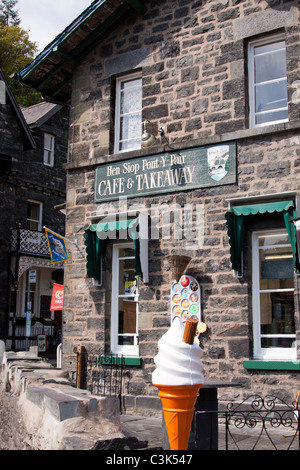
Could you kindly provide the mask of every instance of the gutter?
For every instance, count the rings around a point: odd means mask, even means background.
[[[108,0],[100,0],[95,3],[89,7],[80,15],[51,43],[33,60],[29,65],[18,74],[18,78],[22,83],[26,84],[26,77],[47,58],[47,56],[53,52],[53,50],[63,43],[71,34],[81,27],[82,23],[88,19],[98,8],[104,4]]]

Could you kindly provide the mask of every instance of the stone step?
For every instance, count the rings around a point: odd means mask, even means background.
[[[8,388],[13,393],[17,395],[24,391],[28,385],[39,384],[45,383],[46,380],[54,383],[57,379],[64,380],[64,383],[71,385],[67,378],[67,373],[59,369],[55,369],[49,364],[43,361],[39,362],[33,361],[21,361],[17,360],[6,364],[6,377]]]
[[[4,364],[15,361],[29,361],[40,362],[44,360],[41,357],[37,356],[35,352],[27,351],[16,352],[12,351],[8,351],[4,354],[3,359],[3,364]]]
[[[41,387],[28,387],[26,393],[26,398],[41,408],[43,406],[54,416],[57,421],[64,421],[64,420],[79,416],[88,417],[89,413],[97,412],[98,408],[98,402],[104,398],[102,397],[96,397],[90,396],[82,390],[76,389],[69,391],[66,386],[66,390],[59,390],[51,388]]]
[[[110,438],[123,438],[120,422],[120,403],[118,397],[93,396],[89,391],[75,388],[69,379],[67,371],[56,368],[42,359],[31,353],[19,353],[4,353],[3,364],[0,370],[0,381],[1,389],[12,405],[12,413],[16,414],[22,426],[18,429],[10,430],[10,434],[22,435],[21,441],[32,448],[47,450],[70,450],[91,449],[98,440]]]

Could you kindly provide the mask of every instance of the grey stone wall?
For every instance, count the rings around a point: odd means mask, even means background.
[[[35,127],[31,128],[36,144],[36,149],[22,153],[21,157],[16,162],[13,167],[14,172],[10,175],[9,184],[16,187],[15,206],[15,223],[21,223],[22,228],[26,228],[27,214],[27,200],[31,199],[39,201],[43,203],[43,224],[59,233],[64,233],[65,225],[65,216],[54,208],[57,205],[65,203],[66,195],[66,172],[63,166],[67,163],[68,147],[68,139],[69,111],[68,107],[64,107],[39,128]],[[44,135],[45,131],[55,135],[54,163],[53,167],[43,165]]]
[[[23,158],[23,178],[40,185],[44,193],[61,199],[64,202],[66,190],[66,173],[63,167],[67,162],[68,148],[69,111],[69,110],[68,106],[63,107],[48,120],[39,127],[30,127],[36,143],[36,149],[29,152],[24,153]],[[43,164],[44,134],[46,132],[55,135],[54,162],[54,167],[47,166]]]
[[[246,2],[213,1],[208,3],[155,2],[149,2],[147,12],[142,19],[134,15],[102,44],[91,53],[77,70],[73,83],[72,116],[70,159],[75,163],[90,163],[112,153],[114,85],[116,75],[136,69],[141,69],[143,78],[143,119],[149,119],[155,127],[163,126],[170,142],[206,138],[248,128],[247,76],[247,41],[250,36],[284,30],[287,43],[287,60],[289,91],[289,112],[291,121],[299,120],[298,99],[297,95],[299,74],[297,64],[299,41],[298,2],[276,2],[276,5],[254,1]]]
[[[104,306],[110,302],[109,274],[103,287],[96,287],[86,275],[83,233],[92,217],[106,206],[93,203],[96,164],[147,154],[145,150],[118,156],[112,154],[112,142],[114,105],[113,94],[115,74],[134,68],[143,70],[143,119],[149,119],[156,127],[164,126],[170,143],[181,149],[232,140],[237,141],[237,182],[230,185],[128,200],[129,205],[134,202],[150,208],[152,204],[166,205],[204,204],[204,245],[188,249],[171,239],[149,240],[149,285],[140,285],[139,319],[140,351],[142,367],[127,369],[125,394],[139,396],[157,396],[151,384],[151,373],[154,367],[153,358],[157,351],[157,341],[169,326],[170,287],[172,278],[166,255],[185,249],[193,258],[187,272],[197,278],[201,286],[203,319],[209,328],[201,338],[206,379],[230,381],[241,384],[245,387],[220,392],[224,399],[246,395],[253,391],[282,394],[289,402],[296,398],[299,376],[294,371],[248,371],[243,368],[243,360],[251,358],[251,267],[247,260],[247,246],[245,250],[245,269],[243,278],[235,279],[232,275],[225,219],[229,198],[254,196],[298,190],[297,176],[299,172],[299,147],[298,50],[300,38],[298,22],[299,2],[251,2],[217,1],[208,2],[148,1],[148,10],[143,18],[133,16],[103,43],[91,53],[77,70],[73,83],[70,161],[68,169],[67,218],[67,235],[79,248],[72,248],[70,259],[66,266],[63,338],[64,367],[74,373],[77,347],[82,343],[90,353],[102,353],[109,338],[109,318]],[[256,33],[262,33],[282,29],[286,36],[289,97],[289,123],[252,130],[248,128],[247,74],[246,61],[247,39]],[[148,152],[159,153],[168,148],[158,147]],[[299,333],[299,309],[295,314]],[[264,219],[261,223],[275,223]],[[106,267],[109,272],[110,267],[108,259]]]
[[[9,279],[11,230],[16,228],[19,223],[22,228],[27,228],[27,213],[28,199],[43,202],[43,224],[59,233],[63,234],[65,229],[65,216],[57,210],[54,206],[65,203],[66,195],[66,172],[62,166],[67,162],[68,144],[69,110],[66,106],[40,127],[31,129],[36,143],[36,149],[23,151],[23,136],[19,128],[9,104],[0,105],[0,197],[0,260],[1,264],[0,275],[0,336],[5,337],[8,313],[10,281]],[[44,132],[49,132],[55,134],[55,167],[48,167],[43,164]],[[2,160],[1,154],[11,157],[11,163]]]
[[[22,157],[23,147],[23,136],[9,104],[0,104],[0,262],[2,267],[0,270],[0,331],[5,328],[6,320],[6,310],[8,283],[9,256],[10,248],[10,230],[14,225],[15,203],[16,188],[7,184],[12,166],[14,161]]]
[[[5,352],[0,365],[0,415],[1,419],[0,442],[0,450],[91,450],[98,444],[105,442],[109,439],[125,440],[124,445],[126,445],[126,440],[121,430],[120,421],[119,401],[117,397],[98,397],[74,387],[68,379],[65,372],[53,366],[39,357],[33,351]]]

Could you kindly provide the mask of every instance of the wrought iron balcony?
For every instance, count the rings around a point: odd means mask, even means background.
[[[45,233],[26,229],[17,228],[12,230],[11,239],[11,248],[12,252],[34,256],[38,256],[43,257],[50,258],[50,255],[46,235]]]

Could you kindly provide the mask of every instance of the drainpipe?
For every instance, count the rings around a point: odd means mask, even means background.
[[[18,282],[19,270],[19,262],[20,254],[19,256],[20,246],[20,231],[21,225],[19,222],[17,229],[17,241],[16,254],[15,275],[14,281],[15,293],[14,310],[13,314],[12,327],[12,349],[15,349],[15,338],[16,318],[17,298],[18,288],[19,280]]]

